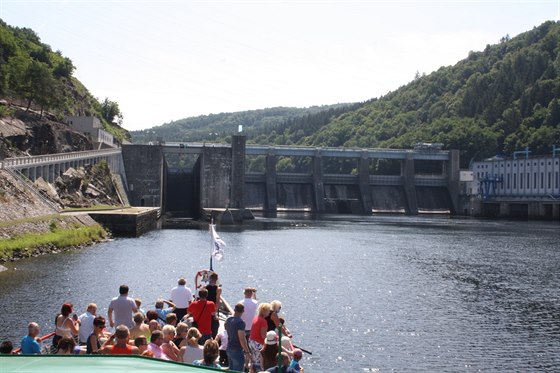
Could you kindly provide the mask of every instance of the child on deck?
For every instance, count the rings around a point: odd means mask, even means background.
[[[289,367],[293,369],[294,371],[299,372],[303,372],[303,368],[300,367],[299,362],[301,360],[302,356],[302,350],[301,350],[298,348],[297,348],[293,350],[293,358],[290,363]]]

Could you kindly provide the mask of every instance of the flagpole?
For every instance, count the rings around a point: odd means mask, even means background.
[[[211,223],[209,231],[210,236],[211,240],[211,247],[210,264],[210,271],[213,272],[213,248],[214,250],[213,245],[214,245],[213,240],[213,234],[212,230],[213,222],[213,216],[211,219]]]

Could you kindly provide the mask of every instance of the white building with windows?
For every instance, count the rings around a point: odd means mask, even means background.
[[[113,135],[102,129],[100,118],[94,117],[76,116],[66,117],[67,124],[79,132],[90,138],[93,143],[95,148],[100,148],[115,147]]]
[[[560,198],[560,155],[554,156],[543,156],[516,158],[506,158],[494,157],[486,160],[473,163],[472,168],[473,173],[472,192],[486,198],[525,198],[529,199],[536,198]]]

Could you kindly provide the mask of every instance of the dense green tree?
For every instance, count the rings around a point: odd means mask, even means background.
[[[107,98],[105,98],[101,104],[101,115],[104,120],[108,123],[116,123],[121,125],[123,120],[123,116],[120,110],[118,103],[112,101]]]
[[[57,87],[56,82],[49,68],[45,63],[33,60],[29,65],[24,78],[27,84],[25,85],[30,89],[27,93],[28,105],[28,109],[33,101],[37,102],[41,108],[41,117],[43,113],[43,110],[56,103],[54,97],[56,96],[54,93]]]

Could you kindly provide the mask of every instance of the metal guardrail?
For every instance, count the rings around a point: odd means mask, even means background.
[[[21,157],[7,158],[2,161],[2,169],[15,168],[25,168],[28,166],[54,164],[63,161],[68,161],[86,159],[94,157],[100,157],[113,155],[121,153],[121,149],[105,149],[101,150],[96,150],[76,152],[61,153],[26,157]]]
[[[369,185],[386,186],[398,186],[403,185],[403,177],[399,175],[370,175],[369,178]]]
[[[326,184],[349,185],[357,185],[359,182],[358,176],[356,175],[331,174],[324,174],[323,177],[323,183]]]
[[[447,178],[443,176],[435,176],[431,177],[427,176],[416,176],[415,179],[414,184],[417,186],[447,186],[448,182]]]
[[[319,155],[325,157],[359,158],[363,157],[372,158],[395,159],[406,159],[409,154],[415,159],[432,160],[449,160],[449,151],[422,151],[405,149],[353,148],[314,147],[292,146],[274,146],[246,145],[246,155],[265,155],[272,154],[278,156],[308,156],[313,157]]]
[[[350,158],[359,158],[364,157],[371,158],[394,159],[406,159],[407,155],[411,155],[413,159],[430,160],[449,160],[449,151],[441,150],[422,150],[400,149],[362,148],[346,148],[324,147],[296,146],[278,145],[274,146],[246,144],[246,155],[250,155],[255,156],[259,155],[296,156],[303,157],[307,156],[312,157],[319,155],[325,157]],[[166,153],[181,153],[200,154],[203,147],[214,147],[219,148],[230,147],[231,145],[225,144],[211,143],[167,142],[161,145]]]
[[[278,183],[301,184],[308,184],[313,182],[313,177],[311,174],[285,173],[277,173],[276,177]]]

